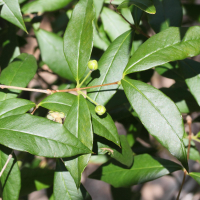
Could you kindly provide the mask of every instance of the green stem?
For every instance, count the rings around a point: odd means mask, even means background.
[[[79,85],[79,89],[85,81],[91,73],[92,71],[91,69],[88,74],[87,74],[83,80]]]
[[[196,136],[192,136],[192,139],[200,143],[200,141]]]
[[[98,103],[93,100],[81,91],[80,90],[77,92],[81,94],[93,103],[97,106],[98,105],[100,105]]]

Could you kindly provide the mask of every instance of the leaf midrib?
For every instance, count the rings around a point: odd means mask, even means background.
[[[8,129],[2,128],[0,126],[0,130],[4,130],[14,132],[22,133],[35,137],[37,137],[45,139],[48,141],[48,140],[53,141],[53,142],[62,144],[66,146],[69,146],[77,148],[77,147],[70,144],[63,143],[62,141],[55,140],[51,138],[47,138],[42,136],[33,134],[23,131],[21,131],[10,129],[6,128]],[[86,150],[87,149],[83,149],[79,147],[78,147],[78,149]]]
[[[182,138],[181,140],[179,136],[174,129],[165,117],[160,110],[156,107],[155,106],[146,96],[147,95],[143,95],[145,94],[143,93],[136,87],[129,82],[127,80],[123,79],[125,81],[138,91],[152,106],[160,115],[163,119],[164,118],[167,123],[170,128],[171,126],[171,128],[181,142],[182,144]]]
[[[165,167],[161,166],[148,167],[138,168],[130,169],[126,169],[120,170],[122,169],[109,172],[106,172],[102,173],[102,175],[114,173],[119,172],[125,172],[139,170],[149,169],[153,169],[156,168],[154,169],[161,168],[165,169],[169,171],[167,168],[178,168],[178,166],[176,166],[170,165]],[[181,170],[181,167],[180,168]]]
[[[181,44],[181,41],[178,41],[178,42],[171,45],[167,46],[163,48],[160,48],[146,55],[140,59],[132,65],[129,66],[124,73],[124,75],[128,74],[126,72],[131,68],[143,60],[149,56],[153,55],[153,54],[158,52],[164,49],[166,49],[174,46],[178,44],[178,43]],[[182,41],[185,43],[183,44],[190,42],[190,41],[194,42],[195,41],[200,40],[200,39],[196,39],[192,40]],[[168,61],[160,64],[164,64],[171,61]],[[159,65],[155,65],[155,67],[157,66]],[[133,72],[135,72],[134,70]],[[134,57],[134,54],[133,55]]]
[[[107,70],[105,74],[105,75],[100,83],[101,86],[103,84],[108,73],[109,72],[112,65],[119,51],[119,50],[124,43],[124,42],[131,33],[131,30],[130,33],[127,34],[127,35],[122,42],[116,52]],[[96,97],[95,95],[94,100],[96,100],[99,94],[99,92],[96,92]],[[103,87],[98,87],[100,88],[96,90],[99,91],[101,91],[99,90]]]
[[[25,107],[30,105],[32,105],[30,104],[35,105],[35,103],[27,103],[29,104],[22,105],[11,109],[11,110],[4,112],[1,114],[0,113],[0,118],[1,120],[2,116],[10,112],[19,108]]]
[[[3,0],[1,0],[5,3],[2,5],[6,5],[6,6],[17,20],[19,23],[20,24],[23,26],[23,24],[21,24],[21,23],[12,11],[7,5],[5,1]]]

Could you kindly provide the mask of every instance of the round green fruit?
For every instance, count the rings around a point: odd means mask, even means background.
[[[96,60],[90,60],[88,63],[88,68],[93,71],[93,70],[97,70],[98,68],[98,64]]]
[[[95,108],[95,112],[99,115],[103,115],[106,111],[106,108],[105,107],[101,105],[97,105]]]

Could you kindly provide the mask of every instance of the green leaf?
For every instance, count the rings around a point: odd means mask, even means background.
[[[130,6],[130,5],[134,5],[141,9],[142,10],[150,14],[155,14],[157,9],[155,7],[152,1],[150,0],[126,0],[122,2],[117,8],[118,9],[126,8]]]
[[[115,163],[111,161],[103,165],[90,175],[89,178],[98,179],[96,180],[101,180],[110,184],[115,187],[127,187],[138,184],[153,180],[181,169],[181,166],[171,161],[159,158],[154,158],[147,154],[143,154],[134,157],[134,161],[133,165],[130,169],[124,168],[115,164]]]
[[[96,19],[97,20],[100,14],[101,10],[103,6],[104,0],[97,0],[99,1],[93,0],[94,6],[95,7]]]
[[[24,167],[21,171],[21,186],[20,196],[26,195],[34,191],[37,191],[43,189],[48,188],[52,185],[53,185],[54,174],[54,170],[45,169],[39,168],[33,168],[35,169]]]
[[[93,128],[95,133],[113,142],[119,146],[120,145],[118,133],[115,125],[112,119],[108,113],[107,112],[105,116],[98,116],[95,111],[95,107],[92,103],[88,102],[88,107],[89,107],[92,118],[92,122]],[[42,101],[40,102],[39,106],[41,106],[53,111],[64,112],[67,117],[69,110],[72,105],[74,100],[75,100],[76,96],[68,93],[56,93],[49,96]]]
[[[94,47],[96,47],[100,49],[105,51],[107,49],[108,45],[101,37],[94,24],[93,23],[93,28],[94,38],[94,42],[93,40],[94,44],[93,43]]]
[[[64,55],[63,50],[63,39],[54,33],[49,32],[42,29],[38,29],[40,30],[35,30],[35,34],[40,48],[41,53],[42,61],[48,65],[51,70],[60,76],[69,80],[74,81],[74,79],[70,69]]]
[[[199,106],[200,106],[200,73],[200,63],[193,60],[187,59],[184,60],[179,62],[179,66],[180,66],[182,72],[185,79],[185,81],[187,85],[190,90],[190,91],[196,100]]]
[[[113,0],[111,3],[117,5],[121,4],[124,0]],[[110,1],[111,0],[104,0],[105,3],[110,4]]]
[[[46,1],[40,0],[35,0],[37,1],[33,1],[26,4],[22,7],[22,12],[26,14],[31,13],[37,12],[42,13],[47,11],[49,12],[57,10],[62,8],[69,4],[72,0],[44,0]]]
[[[131,24],[135,24],[134,23],[132,15],[130,8],[122,8],[121,11],[122,16],[123,14],[123,18],[124,16],[126,20],[128,20]]]
[[[194,147],[192,147],[190,148],[189,159],[190,159],[200,163],[200,154],[198,150]]]
[[[148,19],[149,23],[156,33],[157,33],[166,29],[171,26],[178,27],[180,27],[182,23],[182,18],[183,16],[181,2],[178,0],[153,0],[153,4],[155,5],[156,10],[156,14],[154,15],[148,15]]]
[[[200,162],[200,154],[198,150],[195,145],[194,141],[191,141],[190,143],[189,158],[191,160],[193,160],[197,162]],[[187,134],[184,136],[188,138],[184,138],[183,141],[186,148],[186,152],[188,152],[188,148],[189,140]]]
[[[200,52],[199,45],[200,47],[200,35],[198,34],[200,31],[200,26],[194,26],[189,28],[183,27],[181,28],[171,27],[153,36],[140,46],[136,52],[132,56],[124,71],[124,75],[135,72],[139,71],[143,71],[157,66],[162,65],[170,61],[182,60],[188,57],[192,57],[198,55]]]
[[[129,56],[129,51],[131,36],[131,31],[128,31],[117,38],[108,48],[101,58],[98,63],[98,72],[94,71],[90,79],[88,79],[89,86],[100,85],[118,81],[121,79],[123,71],[125,67],[128,62]],[[87,90],[88,94],[88,96],[101,105],[105,105],[112,97],[116,92],[116,89],[120,86],[117,84],[108,86],[89,89]],[[99,78],[93,78],[97,73],[101,75],[100,76]]]
[[[188,176],[191,176],[200,186],[200,173],[196,172],[192,172],[188,174],[190,175]]]
[[[26,32],[27,32],[22,16],[20,9],[20,7],[18,1],[19,0],[11,0],[13,1],[7,0],[1,0],[0,4],[1,4],[2,7],[0,12],[0,16],[13,24],[17,26]]]
[[[88,107],[89,107],[92,118],[93,131],[98,135],[107,139],[113,142],[117,145],[120,146],[120,142],[119,137],[116,126],[115,125],[110,115],[107,113],[102,116],[97,115],[95,111],[95,107],[92,103],[88,102]]]
[[[170,153],[174,156],[182,163],[184,167],[188,170],[188,166],[186,153],[184,145],[182,140],[184,135],[184,126],[182,118],[180,112],[174,103],[167,97],[163,93],[151,86],[145,83],[138,81],[130,79],[126,77],[122,81],[122,85],[124,89],[126,95],[130,103],[140,119],[143,124],[149,132],[152,135],[166,148],[168,149]]]
[[[20,191],[21,185],[20,173],[15,154],[13,153],[12,152],[12,149],[10,149],[2,145],[0,145],[0,171],[1,171],[5,164],[7,160],[9,155],[12,153],[12,158],[10,160],[1,177],[0,182],[1,180],[1,185],[0,192],[2,196],[3,200],[18,200]]]
[[[93,5],[93,0],[80,0],[77,4],[74,9],[66,30],[65,34],[64,35],[64,53],[69,66],[76,81],[79,81],[84,74],[86,70],[88,61],[89,61],[92,49],[93,37],[93,28],[92,24],[95,17],[95,11]]]
[[[92,198],[90,196],[82,185],[81,186],[79,189],[77,189],[73,179],[70,174],[66,169],[63,163],[59,160],[57,160],[56,165],[56,169],[54,179],[54,199],[57,200],[61,200],[59,199],[66,200],[88,200]]]
[[[21,151],[26,151],[32,154],[40,156],[51,157],[67,157],[74,156],[79,154],[88,153],[92,152],[84,145],[61,124],[48,120],[48,119],[28,114],[23,114],[21,115],[15,115],[0,119],[0,136],[1,138],[0,143],[13,149]]]
[[[0,83],[5,85],[10,86],[26,87],[31,80],[34,76],[36,72],[37,68],[37,65],[35,57],[33,55],[25,54],[27,53],[23,53],[21,54],[13,60],[13,62],[9,64],[9,66],[4,69],[1,74],[0,79]],[[10,89],[9,90],[9,91],[5,93],[4,93],[5,90],[2,92],[0,92],[0,101],[7,99],[13,98],[17,96],[21,92],[20,90]]]
[[[14,99],[9,99],[2,101],[0,101],[0,119],[6,117],[13,115],[16,115],[25,113],[35,106],[35,103],[32,102],[28,100],[16,98],[12,98]]]
[[[125,135],[120,135],[119,138],[120,138],[121,148],[113,145],[112,143],[110,144],[104,140],[100,140],[100,142],[98,142],[98,146],[99,152],[104,154],[106,153],[116,160],[122,164],[128,166],[126,167],[131,167],[133,163],[133,153],[130,147],[126,137]]]
[[[51,95],[50,95],[41,101],[38,105],[53,111],[64,112],[66,116],[67,115],[69,110],[73,103],[76,97],[75,95],[68,93],[55,93]]]
[[[93,135],[91,119],[90,112],[87,103],[86,99],[81,95],[76,96],[76,97],[74,102],[70,109],[70,110],[65,120],[64,125],[67,129],[79,139],[88,149],[92,150],[93,144]],[[86,154],[88,155],[82,155],[76,158],[74,158],[64,159],[64,163],[74,180],[77,187],[78,188],[80,187],[81,175],[88,163],[91,156],[91,154]]]
[[[101,17],[105,32],[107,33],[111,41],[113,41],[122,34],[127,31],[130,30],[130,26],[121,16],[110,9],[106,7],[104,7],[101,13]]]

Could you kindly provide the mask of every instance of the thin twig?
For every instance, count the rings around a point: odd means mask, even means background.
[[[51,90],[47,89],[47,90],[38,89],[26,88],[13,86],[1,85],[0,86],[1,89],[6,89],[4,88],[9,89],[14,89],[26,91],[29,91],[42,93],[51,94]]]
[[[32,116],[38,108],[38,105],[36,105],[34,109],[31,113]]]
[[[187,172],[184,168],[184,174],[181,186],[177,197],[176,200],[179,200],[180,195],[184,184],[187,173]]]
[[[192,134],[192,130],[191,126],[192,124],[192,120],[191,116],[188,115],[186,118],[189,129],[189,133],[188,138],[189,138],[188,145],[187,156],[187,160],[189,160],[190,149],[191,145]],[[180,189],[176,200],[179,200],[180,195],[184,184],[187,173],[187,172],[184,168],[184,175]]]
[[[69,89],[63,90],[56,90],[52,92],[66,92],[75,91],[84,90],[92,88],[101,87],[111,85],[118,84],[119,81],[116,81],[116,82],[105,84],[93,86],[80,88]]]
[[[66,92],[77,91],[84,90],[92,88],[101,87],[111,85],[118,84],[118,81],[115,82],[106,84],[105,84],[93,86],[80,88],[76,88],[63,90],[53,90],[47,89],[45,90],[39,89],[25,88],[13,86],[0,85],[0,88],[3,89],[7,88],[12,89],[14,89],[26,91],[30,91],[42,93],[50,94],[58,92]]]
[[[150,38],[150,36],[146,34],[140,29],[138,28],[127,20],[115,7],[115,6],[111,4],[111,3],[110,1],[110,5],[112,5],[112,6],[117,13],[130,25],[133,29],[137,31],[141,34],[148,38]]]
[[[9,162],[12,157],[13,151],[13,149],[10,155],[9,155],[7,160],[5,164],[0,173],[0,177],[1,177]]]
[[[191,144],[192,134],[192,130],[191,126],[192,124],[192,120],[191,116],[188,115],[186,119],[187,121],[187,123],[189,127],[189,132],[188,139],[189,137],[188,145],[187,158],[189,161],[189,156]]]

